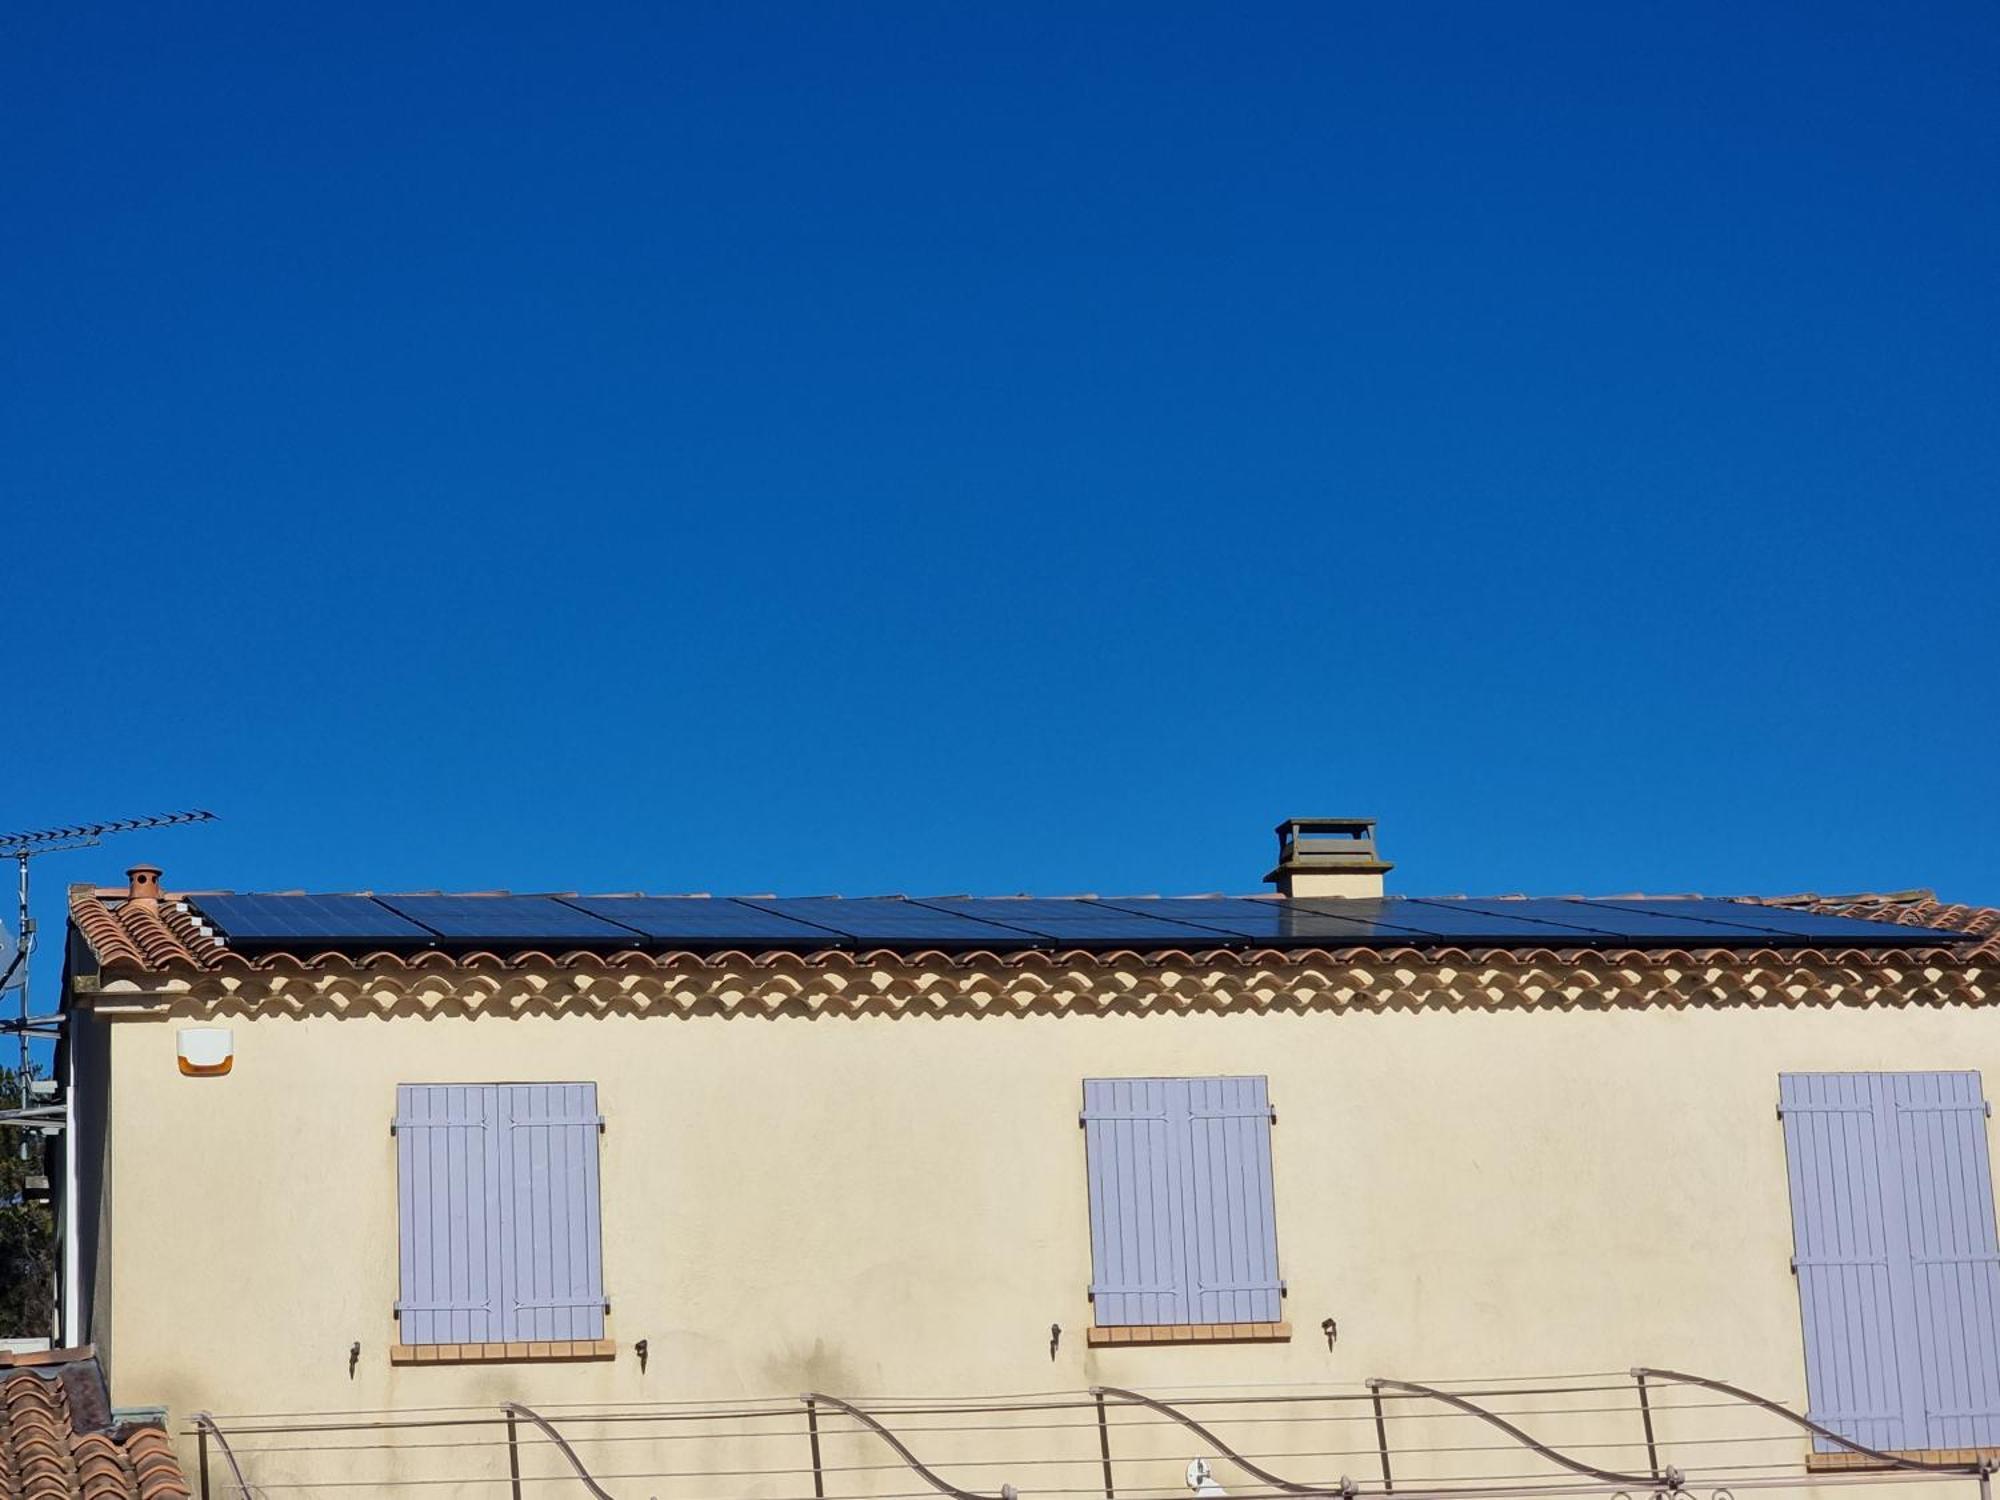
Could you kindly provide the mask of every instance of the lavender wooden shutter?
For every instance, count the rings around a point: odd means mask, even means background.
[[[1084,1081],[1084,1122],[1090,1194],[1093,1277],[1091,1291],[1098,1326],[1155,1326],[1190,1322],[1183,1228],[1189,1206],[1183,1198],[1184,1095],[1178,1115],[1170,1105],[1171,1079],[1106,1079]]]
[[[1189,1190],[1192,1198],[1190,1258],[1194,1323],[1274,1322],[1281,1314],[1270,1152],[1271,1115],[1265,1077],[1234,1077],[1178,1081],[1187,1101]]]
[[[1885,1075],[1900,1161],[1900,1194],[1890,1210],[1904,1218],[1917,1362],[1906,1404],[1922,1407],[1920,1446],[1932,1448],[1984,1447],[2000,1443],[2000,1245],[1996,1237],[1985,1100],[1977,1072],[1935,1072]]]
[[[499,1089],[503,1137],[499,1173],[505,1228],[501,1293],[503,1336],[508,1341],[600,1339],[604,1336],[604,1300],[599,1213],[598,1140],[600,1125],[595,1084],[506,1084]]]
[[[1276,1321],[1280,1315],[1266,1079],[1238,1078],[1085,1080],[1083,1118],[1090,1192],[1095,1320],[1101,1326]]]
[[[1996,1241],[1984,1106],[1978,1073],[1789,1074],[1780,1078],[1811,1416],[1856,1442],[1887,1450],[1986,1445],[2000,1440],[2000,1241]]]
[[[498,1301],[503,1254],[499,1177],[500,1139],[496,1088],[474,1085],[402,1085],[397,1092],[396,1142],[398,1162],[400,1266],[399,1338],[405,1345],[499,1341],[503,1321]]]

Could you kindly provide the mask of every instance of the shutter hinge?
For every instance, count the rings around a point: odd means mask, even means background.
[[[398,1128],[396,1119],[393,1118],[389,1123],[389,1134],[393,1137],[397,1136]]]
[[[1798,1275],[1799,1268],[1796,1253],[1789,1258],[1789,1265],[1791,1274],[1795,1277]]]
[[[1775,1116],[1777,1120],[1781,1122],[1784,1118],[1784,1107],[1781,1100],[1777,1105],[1775,1111]]]

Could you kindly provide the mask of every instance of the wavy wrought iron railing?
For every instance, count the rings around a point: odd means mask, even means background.
[[[1122,1387],[1096,1386],[1087,1394],[1096,1414],[1097,1456],[1093,1458],[1034,1458],[1034,1463],[1101,1464],[1104,1500],[1119,1500],[1107,1406],[1131,1406],[1182,1427],[1208,1449],[1208,1456],[1232,1466],[1256,1485],[1295,1500],[1502,1500],[1532,1492],[1494,1478],[1437,1482],[1399,1489],[1385,1400],[1438,1406],[1488,1425],[1518,1449],[1610,1492],[1613,1500],[1693,1500],[1687,1472],[1661,1460],[1663,1446],[1655,1429],[1654,1384],[1697,1388],[1779,1419],[1797,1431],[1825,1440],[1880,1470],[1976,1478],[1982,1500],[1989,1500],[1994,1459],[1981,1453],[1957,1462],[1871,1448],[1764,1396],[1718,1379],[1642,1366],[1628,1371],[1647,1464],[1643,1473],[1608,1467],[1575,1450],[1608,1446],[1599,1442],[1564,1447],[1515,1420],[1535,1412],[1495,1410],[1486,1400],[1535,1393],[1509,1387],[1458,1389],[1380,1377],[1365,1381],[1366,1396],[1317,1392],[1191,1397],[1175,1403]],[[1266,1407],[1276,1403],[1318,1405],[1370,1401],[1380,1481],[1304,1479],[1283,1475],[1268,1467],[1272,1455],[1239,1453],[1217,1430],[1228,1418],[1198,1419],[1187,1406]],[[829,1469],[822,1455],[821,1413],[834,1413],[854,1424],[846,1436],[877,1438],[914,1478],[946,1500],[1020,1500],[1020,1492],[1009,1482],[990,1493],[958,1486],[914,1450],[883,1418],[939,1411],[965,1417],[1088,1408],[1073,1397],[982,1406],[973,1402],[878,1401],[865,1405],[820,1391],[800,1396],[815,1500],[826,1500]],[[547,1416],[519,1402],[501,1403],[499,1415],[239,1428],[239,1433],[386,1431],[428,1427],[505,1426],[508,1473],[514,1500],[522,1500],[525,1483],[558,1495],[572,1483],[595,1500],[617,1500],[583,1461],[576,1443],[603,1442],[604,1437],[570,1439]],[[227,1490],[243,1498],[257,1495],[228,1436],[209,1412],[191,1419],[199,1449],[199,1481],[202,1500],[212,1500],[209,1461],[211,1443],[218,1449],[234,1481]],[[568,1475],[522,1475],[521,1425],[533,1427],[566,1463]],[[1728,1485],[1778,1481],[1740,1478],[1728,1469],[1711,1469],[1702,1485],[1711,1500],[1734,1500]],[[677,1412],[672,1421],[785,1418],[783,1409],[746,1412]],[[648,1420],[643,1414],[567,1412],[562,1420],[591,1424]],[[1835,1477],[1807,1470],[1785,1484],[1825,1484]],[[1406,1460],[1445,1450],[1418,1447],[1400,1450]],[[1158,1451],[1129,1462],[1157,1463]],[[1592,1386],[1596,1391],[1617,1391],[1623,1386]]]

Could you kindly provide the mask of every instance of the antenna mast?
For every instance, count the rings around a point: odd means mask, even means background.
[[[0,858],[14,858],[18,871],[18,919],[15,950],[0,977],[0,996],[9,988],[18,991],[18,1020],[0,1022],[0,1033],[15,1031],[18,1036],[18,1118],[26,1121],[32,1115],[29,1090],[30,1036],[58,1034],[61,1018],[34,1019],[30,1012],[30,957],[37,941],[30,903],[30,861],[39,855],[98,846],[107,837],[123,833],[214,821],[216,814],[203,810],[188,811],[49,829],[0,834]],[[63,1111],[60,1106],[50,1106],[48,1124],[59,1124]]]

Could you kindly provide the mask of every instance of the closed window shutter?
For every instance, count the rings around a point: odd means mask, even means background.
[[[476,1343],[603,1338],[604,1324],[598,1165],[598,1119],[595,1084],[528,1084],[524,1085],[399,1085],[397,1132],[400,1261],[399,1338],[405,1344]]]
[[[1271,1117],[1265,1077],[1187,1080],[1191,1177],[1194,1204],[1192,1258],[1193,1321],[1198,1323],[1277,1322],[1280,1295],[1270,1156]]]
[[[1811,1416],[1851,1440],[1888,1451],[2000,1443],[2000,1241],[1996,1240],[1985,1109],[1978,1073],[1782,1074],[1780,1081]]]
[[[502,1132],[498,1115],[498,1090],[488,1085],[404,1085],[398,1087],[397,1128],[400,1262],[399,1337],[407,1344],[501,1341],[504,1313],[499,1301],[503,1259],[500,1176]]]
[[[1926,1448],[1949,1448],[2000,1445],[2000,1272],[1984,1101],[1979,1074],[1972,1072],[1887,1074],[1901,1160],[1902,1206],[1910,1264]]]
[[[505,1085],[506,1139],[502,1169],[502,1190],[506,1200],[508,1253],[504,1258],[505,1338],[511,1341],[602,1339],[604,1331],[598,1180],[598,1118],[595,1084]]]
[[[1278,1320],[1280,1298],[1269,1138],[1270,1113],[1264,1077],[1179,1079],[1095,1079],[1084,1081],[1084,1122],[1090,1202],[1095,1322],[1104,1327]]]

